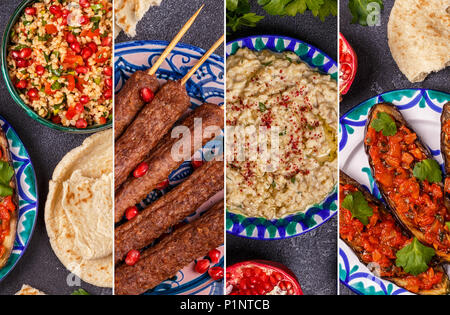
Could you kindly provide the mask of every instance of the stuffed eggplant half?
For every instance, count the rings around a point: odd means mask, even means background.
[[[12,251],[16,234],[18,202],[14,169],[12,163],[8,142],[0,126],[0,269],[2,269],[7,263]]]
[[[448,277],[442,267],[436,264],[428,254],[433,250],[422,245],[403,228],[388,211],[384,205],[353,179],[341,171],[339,188],[340,200],[339,216],[340,238],[352,249],[359,259],[363,263],[377,276],[390,281],[414,293],[425,295],[440,295],[447,294],[450,290],[450,283]],[[416,255],[414,261],[419,261],[423,258],[430,261],[424,264],[411,264],[411,255]]]
[[[364,144],[374,178],[381,194],[400,223],[422,243],[433,248],[441,261],[450,262],[450,235],[449,226],[450,216],[444,202],[444,188],[442,182],[442,173],[439,165],[433,158],[428,148],[423,145],[414,131],[407,123],[399,111],[394,105],[382,103],[373,106],[369,114],[366,126]]]
[[[441,152],[444,160],[445,178],[444,184],[445,200],[446,205],[448,210],[450,207],[450,102],[445,104],[442,111],[441,118]]]

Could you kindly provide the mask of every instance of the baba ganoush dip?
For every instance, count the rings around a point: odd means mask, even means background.
[[[333,190],[337,180],[337,83],[328,75],[319,73],[301,61],[294,52],[276,53],[267,50],[255,52],[243,47],[227,60],[227,149],[232,144],[248,153],[244,159],[238,157],[235,149],[227,153],[227,209],[232,212],[240,213],[248,217],[263,217],[269,219],[281,218],[289,214],[307,211],[308,207],[320,202]],[[246,135],[244,141],[237,141],[237,134],[253,134],[255,127],[257,131],[262,127],[272,135],[258,136],[258,144],[263,140],[266,144],[267,150],[249,148],[255,144]],[[275,152],[267,159],[267,151]],[[277,140],[272,137],[276,130]],[[236,132],[228,132],[234,128]]]

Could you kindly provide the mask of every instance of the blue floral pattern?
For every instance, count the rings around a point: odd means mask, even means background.
[[[9,123],[4,118],[0,117],[0,124],[5,134],[8,141],[14,167],[19,199],[18,221],[15,242],[11,255],[6,265],[0,271],[0,282],[12,271],[25,252],[32,236],[36,222],[38,209],[38,195],[37,190],[36,177],[33,166],[27,151],[17,134]]]
[[[115,80],[116,92],[120,91],[123,85],[135,71],[149,69],[153,63],[157,60],[166,47],[168,43],[163,41],[135,41],[115,45]],[[192,103],[191,110],[206,102],[223,106],[224,102],[224,58],[213,54],[186,84],[186,88]],[[179,272],[174,277],[163,282],[155,288],[144,294],[151,295],[171,295],[186,294],[219,295],[223,294],[223,282],[217,282],[212,280],[207,273],[202,275],[194,274],[192,264]],[[180,80],[205,53],[203,49],[188,45],[179,43],[166,59],[157,71],[156,76],[161,83],[171,80]],[[137,205],[138,209],[143,209],[182,182],[193,172],[194,168],[191,161],[185,161],[179,168],[171,173],[168,179],[169,183],[166,188],[149,192],[148,196]],[[206,161],[223,154],[223,147],[224,137],[223,132],[220,136],[209,142],[201,149],[196,152],[194,156],[196,160]],[[191,221],[201,215],[200,210],[184,220],[187,222]],[[223,255],[217,266],[224,266],[224,260]],[[223,245],[220,251],[224,251]]]
[[[321,203],[311,206],[304,212],[293,214],[281,219],[269,220],[262,218],[248,218],[239,214],[227,212],[226,217],[226,228],[228,233],[245,238],[264,240],[284,239],[294,237],[303,234],[316,228],[326,222],[336,214],[337,207],[336,203],[337,199],[337,191],[335,188]],[[249,37],[230,42],[226,45],[227,56],[235,54],[238,49],[245,47],[250,49],[259,51],[264,49],[268,49],[275,52],[292,51],[296,53],[303,62],[322,73],[329,74],[333,79],[337,80],[338,67],[335,61],[317,48],[302,41],[288,37],[271,35],[263,35]]]

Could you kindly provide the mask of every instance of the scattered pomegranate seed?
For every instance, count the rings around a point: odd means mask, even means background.
[[[209,251],[208,256],[210,257],[211,261],[213,264],[217,264],[219,261],[221,256],[221,252],[219,250],[215,249]]]
[[[82,95],[80,98],[80,102],[83,104],[87,104],[90,100],[91,99],[87,96],[86,95]]]
[[[198,273],[202,274],[204,273],[209,269],[210,265],[210,261],[206,259],[200,259],[202,260],[198,260],[195,266],[195,271]]]
[[[133,219],[138,214],[138,210],[136,206],[132,206],[134,207],[130,207],[126,210],[125,215],[126,219],[129,220]]]
[[[35,7],[29,7],[25,9],[25,13],[28,15],[34,16],[35,14],[36,16],[37,11]]]
[[[15,86],[17,87],[15,88],[24,89],[27,87],[28,83],[28,81],[26,80],[21,80],[17,82]]]
[[[133,175],[135,178],[139,178],[145,175],[147,172],[149,168],[149,166],[146,162],[142,162],[142,163],[138,165],[136,169],[134,170]]]
[[[27,93],[27,97],[28,96],[30,100],[35,100],[39,98],[39,91],[35,88],[30,89]]]
[[[81,118],[77,120],[76,124],[76,128],[81,129],[85,129],[87,127],[87,123],[85,119]]]
[[[169,181],[167,178],[166,180],[158,184],[156,187],[158,190],[162,190],[168,187],[169,183]]]
[[[216,281],[219,280],[223,279],[224,275],[224,269],[221,267],[213,267],[208,270],[208,273],[212,279]]]
[[[148,88],[145,87],[140,90],[140,96],[142,100],[146,103],[150,103],[153,99],[154,98],[154,94],[152,90]]]
[[[45,70],[45,68],[41,65],[36,65],[35,70],[37,75],[38,74],[40,76],[44,74]]]
[[[202,166],[203,165],[203,161],[193,160],[191,163],[194,168],[195,169],[196,169]]]
[[[132,250],[130,251],[129,251],[126,257],[125,262],[128,266],[132,266],[136,264],[138,261],[140,257],[140,252],[137,250]]]

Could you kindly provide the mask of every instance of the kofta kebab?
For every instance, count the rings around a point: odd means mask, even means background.
[[[198,257],[205,256],[223,243],[223,195],[224,169],[222,161],[209,161],[198,165],[191,176],[144,209],[139,212],[136,206],[154,189],[163,189],[167,187],[169,175],[181,165],[184,160],[190,159],[195,152],[221,133],[224,126],[224,115],[222,107],[211,104],[204,104],[185,115],[191,104],[190,99],[185,88],[186,82],[224,41],[223,35],[188,73],[179,81],[169,81],[160,88],[155,74],[158,68],[193,23],[203,7],[194,14],[169,45],[149,71],[137,71],[126,83],[120,93],[116,96],[115,115],[116,140],[115,147],[115,251],[116,276],[115,285],[117,294],[142,294],[175,274]],[[216,200],[205,214],[191,223],[179,225],[181,221],[212,200]],[[183,126],[189,130],[191,136],[172,138],[170,129],[181,119],[177,126]],[[180,158],[172,156],[172,147],[177,143],[181,143],[180,147],[190,148],[189,154]],[[194,137],[197,126],[202,128],[202,141],[195,141]],[[165,234],[169,228],[175,229],[171,234]],[[157,240],[157,245],[146,248]],[[199,117],[202,123],[198,126]]]

